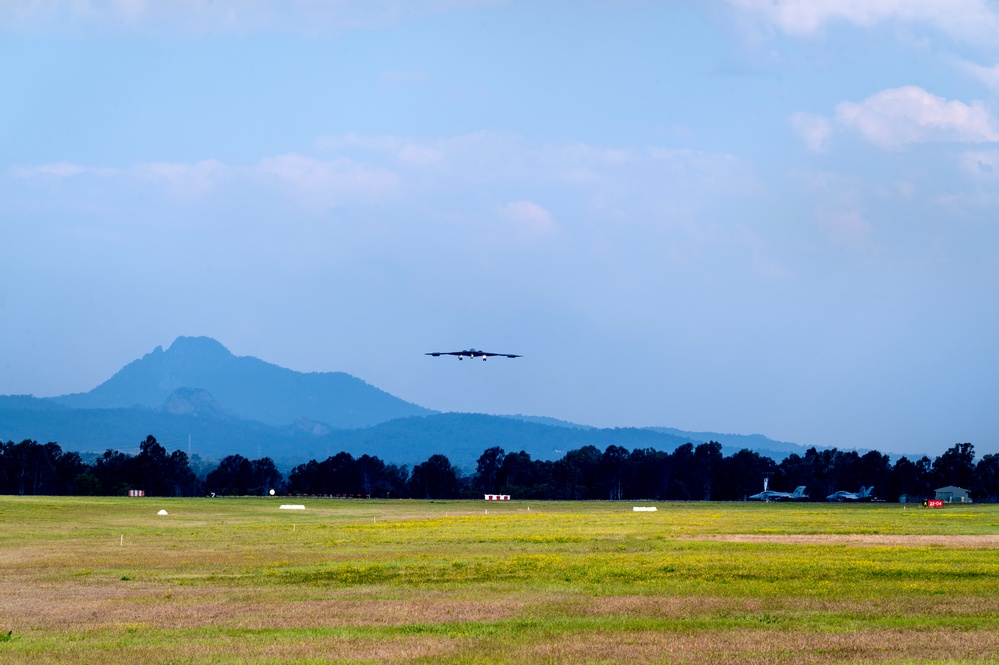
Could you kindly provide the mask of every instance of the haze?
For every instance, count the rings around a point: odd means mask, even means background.
[[[654,2],[298,1],[11,1],[0,6],[0,394],[54,395],[89,390],[126,364],[181,335],[211,335],[232,351],[302,371],[344,371],[430,410],[543,415],[598,426],[652,426],[748,433],[804,444],[938,454],[959,440],[973,442],[979,455],[999,451],[997,286],[999,282],[999,4],[985,0],[734,0]],[[423,354],[472,347],[525,357],[471,362]]]

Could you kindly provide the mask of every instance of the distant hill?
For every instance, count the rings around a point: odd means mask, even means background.
[[[302,418],[322,422],[337,428],[366,427],[397,418],[431,414],[430,410],[404,401],[374,387],[357,378],[343,372],[303,373],[277,366],[253,357],[239,357],[232,354],[222,344],[208,337],[180,337],[165,351],[159,346],[151,353],[127,365],[112,377],[91,391],[52,398],[57,403],[75,408],[95,409],[124,408],[139,406],[159,408],[178,389],[200,389],[206,391],[232,415],[276,426],[288,425]]]
[[[556,460],[569,450],[592,444],[602,450],[613,444],[630,449],[647,448],[670,451],[687,441],[668,435],[635,429],[578,429],[521,421],[501,416],[461,413],[447,413],[417,418],[400,419],[362,430],[338,431],[317,439],[315,443],[335,452],[340,449],[383,455],[388,459],[411,463],[425,460],[430,452],[445,452],[454,464],[474,470],[477,459],[488,448],[498,446],[509,452],[525,451],[535,459]]]
[[[700,443],[717,442],[723,444],[723,449],[736,451],[744,449],[752,450],[778,461],[793,453],[803,455],[808,448],[798,444],[774,440],[759,434],[746,435],[688,431],[667,427],[648,427],[639,429],[667,435],[681,442]],[[513,419],[558,427],[588,430],[598,429],[593,427],[547,417],[518,415],[504,416]]]
[[[212,460],[236,453],[252,458],[270,456],[286,468],[313,458],[320,460],[344,450],[355,456],[370,454],[392,463],[414,465],[437,453],[446,455],[455,465],[473,472],[479,455],[488,448],[498,446],[509,452],[527,451],[533,459],[555,460],[567,451],[591,444],[602,450],[613,444],[629,449],[646,448],[670,451],[688,441],[680,437],[634,428],[604,429],[579,429],[526,422],[505,417],[480,414],[452,413],[397,419],[366,428],[318,431],[297,426],[277,428],[263,423],[230,417],[211,409],[207,414],[140,407],[101,409],[45,408],[46,400],[37,400],[27,409],[22,398],[16,403],[0,396],[0,439],[17,441],[30,438],[43,442],[56,441],[68,450],[99,453],[109,448],[134,452],[147,434],[152,434],[169,450],[182,449]],[[176,396],[171,396],[166,404],[176,404]]]
[[[75,409],[63,407],[48,400],[36,398],[26,409],[23,400],[13,401],[8,397],[0,397],[0,439],[17,441],[31,438],[42,443],[53,441],[58,443],[66,450],[100,453],[108,449],[134,452],[147,435],[152,434],[169,450],[181,449],[187,452],[190,441],[192,451],[210,459],[218,459],[234,452],[257,457],[258,450],[262,455],[284,454],[295,451],[297,438],[263,423],[230,417],[208,416],[194,412],[172,414],[169,410],[140,407],[97,409]],[[312,439],[304,434],[300,438],[307,440]]]
[[[803,455],[808,447],[793,443],[774,440],[760,434],[743,435],[712,432],[694,432],[665,427],[653,427],[649,430],[684,438],[691,441],[700,442],[715,441],[728,448],[755,450],[778,461],[793,453]]]

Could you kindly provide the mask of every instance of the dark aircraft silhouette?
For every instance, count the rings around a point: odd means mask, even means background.
[[[460,361],[465,357],[476,358],[480,356],[484,362],[488,357],[497,356],[511,358],[522,357],[517,354],[508,354],[487,352],[473,349],[450,352],[433,352],[424,354],[429,356],[438,357],[444,355],[457,356]]]

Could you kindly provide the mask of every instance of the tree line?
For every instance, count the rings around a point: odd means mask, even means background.
[[[259,495],[274,490],[276,494],[435,499],[479,498],[484,494],[508,494],[517,499],[552,500],[742,500],[761,490],[766,477],[771,487],[789,489],[804,484],[812,500],[822,500],[834,491],[875,485],[877,497],[896,502],[903,495],[919,499],[932,497],[934,488],[951,485],[967,488],[976,502],[999,502],[999,455],[989,454],[976,461],[972,443],[957,443],[933,461],[925,456],[913,461],[903,456],[892,464],[888,456],[876,451],[865,452],[809,449],[803,455],[793,454],[778,462],[747,449],[725,457],[720,443],[683,444],[670,453],[649,448],[629,450],[614,444],[601,451],[591,444],[568,452],[559,460],[534,460],[524,451],[509,453],[499,446],[484,450],[473,473],[465,474],[444,455],[435,455],[412,467],[390,464],[368,454],[356,458],[345,452],[295,466],[285,478],[269,457],[251,460],[239,455],[226,456],[215,466],[196,464],[182,451],[169,452],[151,436],[146,437],[135,456],[110,449],[88,464],[77,452],[63,452],[58,444],[30,441],[0,443],[0,494],[37,495],[122,495],[135,488],[150,496]]]

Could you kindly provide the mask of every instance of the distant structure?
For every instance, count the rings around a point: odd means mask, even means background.
[[[128,490],[128,496],[131,497],[143,497],[146,495],[145,494],[144,490]]]
[[[484,500],[489,501],[509,501],[511,495],[503,494],[484,494]]]
[[[972,500],[969,494],[968,490],[954,486],[946,486],[935,490],[935,499],[943,501],[946,503],[971,503]]]

